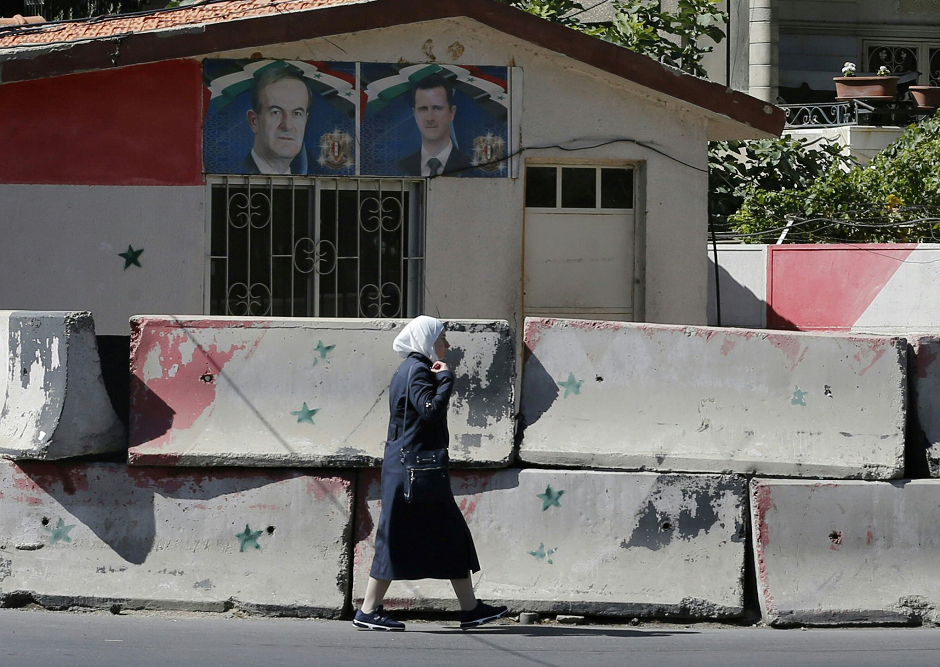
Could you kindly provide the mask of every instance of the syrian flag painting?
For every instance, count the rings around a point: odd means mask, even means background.
[[[362,91],[360,159],[362,174],[425,177],[449,176],[470,177],[505,177],[508,173],[508,126],[510,103],[507,67],[430,64],[402,65],[362,63],[360,67],[360,87]]]
[[[209,95],[203,135],[204,169],[209,174],[354,175],[357,171],[355,161],[355,141],[360,102],[355,63],[329,63],[309,61],[206,59],[203,64],[204,84]]]

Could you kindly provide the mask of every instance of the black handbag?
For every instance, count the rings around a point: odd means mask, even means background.
[[[405,470],[404,497],[407,502],[413,504],[431,504],[444,502],[452,498],[449,474],[449,457],[447,448],[427,451],[407,452],[401,447],[401,462]],[[406,388],[406,401],[403,419],[403,429],[408,412],[411,372],[409,372]]]

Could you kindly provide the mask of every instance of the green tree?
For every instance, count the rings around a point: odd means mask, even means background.
[[[657,0],[624,0],[613,3],[614,19],[608,24],[584,23],[581,18],[585,10],[581,2],[573,0],[500,0],[505,3],[537,16],[601,38],[702,78],[707,74],[701,64],[702,55],[713,51],[713,46],[703,44],[703,37],[718,43],[726,36],[721,27],[727,23],[727,15],[717,9],[717,0],[678,0],[676,12],[662,11]]]
[[[809,186],[778,190],[754,185],[745,191],[740,209],[728,218],[732,229],[750,241],[767,242],[778,235],[789,222],[791,230],[786,238],[803,242],[845,241],[860,242],[931,242],[940,239],[940,118],[933,117],[908,127],[893,144],[876,155],[869,164],[846,170],[832,166]]]
[[[802,190],[810,186],[834,166],[844,169],[854,166],[855,160],[842,154],[843,145],[823,139],[810,142],[806,139],[785,136],[780,138],[744,141],[739,140],[712,142],[709,146],[709,211],[710,223],[716,231],[728,231],[728,218],[739,210],[748,192],[754,189],[766,191]]]

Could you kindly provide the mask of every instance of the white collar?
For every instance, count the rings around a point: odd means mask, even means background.
[[[453,149],[453,143],[449,140],[447,146],[437,154],[433,155],[428,152],[422,142],[421,155],[421,175],[424,177],[429,177],[431,172],[427,162],[432,158],[437,158],[441,163],[442,172]]]
[[[286,171],[281,171],[265,160],[252,148],[251,155],[261,174],[285,174],[290,175],[291,173],[290,163],[288,163]]]

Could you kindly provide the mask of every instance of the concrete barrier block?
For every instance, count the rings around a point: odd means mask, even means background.
[[[906,393],[906,340],[892,337],[817,334],[571,320],[526,319],[521,408],[521,459],[537,464],[698,472],[727,472],[793,476],[887,479],[903,476]]]
[[[126,432],[112,406],[103,381],[92,315],[88,312],[56,312],[0,311],[0,341],[6,345],[6,368],[0,379],[0,396],[3,400],[0,416],[0,456],[20,460],[52,460],[121,450],[127,447]]]
[[[347,594],[353,494],[353,474],[288,471],[201,471],[153,468],[131,468],[117,464],[58,465],[47,463],[0,463],[0,606],[31,599],[52,608],[76,606],[220,611],[235,607],[262,614],[336,616],[342,612]]]
[[[557,470],[514,469],[495,471],[456,471],[451,475],[455,497],[473,535],[482,570],[473,577],[477,597],[509,605],[513,611],[552,612],[599,615],[692,618],[729,618],[742,614],[745,525],[745,482],[737,477]],[[374,536],[380,510],[381,486],[378,470],[360,473],[354,563],[354,599],[361,603],[374,554]],[[388,607],[421,610],[457,610],[449,581],[394,581],[388,597]]]
[[[753,479],[750,487],[754,555],[761,612],[766,623],[777,626],[906,623],[940,623],[940,587],[936,575],[940,566],[940,526],[935,519],[940,501],[940,480],[906,480],[893,482],[820,480]]]
[[[390,347],[405,320],[280,319],[248,320],[221,317],[197,319],[143,316],[132,318],[131,465],[368,466],[381,464],[388,425],[388,384],[401,360]],[[508,322],[463,320],[447,322],[451,349],[447,357],[457,375],[449,415],[452,461],[480,466],[508,465],[513,451],[513,400],[514,356]]]

